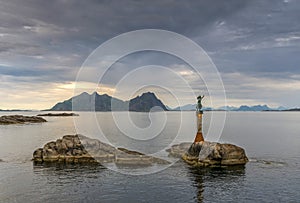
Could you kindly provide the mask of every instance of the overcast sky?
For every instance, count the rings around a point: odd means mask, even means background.
[[[184,35],[199,44],[208,54],[215,64],[223,80],[226,92],[228,105],[238,106],[242,104],[252,105],[259,104],[266,104],[273,106],[300,107],[300,0],[253,0],[249,1],[233,0],[201,0],[189,1],[167,0],[132,0],[116,1],[110,0],[104,1],[88,0],[84,1],[60,0],[45,1],[31,0],[0,0],[0,109],[44,109],[53,106],[56,102],[65,100],[73,96],[73,88],[77,73],[84,61],[92,51],[104,42],[122,33],[140,29],[162,29],[172,31]],[[115,64],[105,78],[99,93],[114,94],[114,85],[124,75],[136,67],[148,65],[163,65],[173,69],[189,80],[190,73],[182,61],[163,54],[151,53],[146,52],[129,56]],[[151,72],[156,80],[164,80],[162,70],[155,68]],[[176,96],[184,98],[185,103],[194,103],[196,99],[184,93]],[[202,90],[201,81],[197,83],[191,82],[192,88]],[[162,95],[160,89],[147,87],[147,90],[156,91],[158,95]],[[117,95],[122,99],[127,99],[125,90]],[[175,106],[166,97],[161,99],[168,105]],[[170,85],[176,85],[174,81],[170,81]],[[150,78],[149,74],[143,77]]]

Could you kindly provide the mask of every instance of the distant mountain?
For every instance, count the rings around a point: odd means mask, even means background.
[[[179,106],[171,110],[178,111],[192,111],[196,110],[196,104],[186,104],[188,105],[180,106]]]
[[[154,110],[162,110],[167,111],[167,109],[165,105],[158,99],[154,93],[148,92],[129,100],[129,111],[148,112],[154,107],[156,107],[158,108]]]
[[[266,105],[259,105],[251,106],[243,105],[239,107],[229,106],[223,106],[218,108],[204,107],[203,106],[203,111],[283,111],[288,109],[286,108],[281,106],[277,108],[271,108]],[[188,104],[186,105],[172,109],[174,111],[194,111],[196,108],[196,104]]]
[[[174,110],[172,108],[167,105],[165,105],[168,111]]]
[[[100,95],[96,92],[91,95],[85,92],[84,92],[79,95],[73,97],[65,101],[58,103],[49,110],[52,111],[112,111],[110,110],[117,111],[124,111],[128,110],[131,111],[144,112],[148,112],[154,107],[159,107],[155,110],[162,110],[166,111],[168,110],[164,104],[156,97],[154,93],[150,92],[144,93],[140,96],[138,96],[128,101],[124,101],[110,96],[106,94]]]
[[[279,106],[279,107],[274,110],[282,111],[287,110],[288,110],[288,108],[281,106]]]
[[[220,107],[216,110],[230,111],[235,111],[239,108],[238,107],[230,106],[224,106]]]
[[[249,106],[243,105],[239,107],[236,111],[266,111],[273,110],[266,105],[261,105]]]
[[[236,110],[239,108],[237,107],[224,106],[222,107],[217,108],[207,107],[203,107],[202,110],[205,111],[231,111]],[[173,109],[169,109],[169,110],[176,111],[195,111],[196,109],[197,104],[186,104],[188,105],[180,106],[179,106]]]

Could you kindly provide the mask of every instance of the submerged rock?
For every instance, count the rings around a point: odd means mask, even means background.
[[[199,142],[190,144],[188,143],[184,143],[177,145],[172,146],[168,151],[170,156],[178,157],[182,157],[183,160],[189,164],[196,166],[226,166],[241,165],[245,165],[248,161],[248,159],[245,152],[242,148],[232,144],[222,144],[214,142],[209,142],[205,141],[203,142]]]
[[[38,123],[47,122],[46,120],[40,117],[35,116],[31,116],[15,115],[9,115],[7,116],[1,116],[0,119],[0,125],[18,124],[33,123]]]
[[[122,148],[116,148],[108,144],[101,142],[96,139],[92,139],[82,135],[67,135],[60,139],[45,144],[43,148],[40,148],[34,151],[33,156],[33,161],[36,163],[48,163],[52,162],[71,163],[102,163],[113,162],[117,164],[136,165],[151,165],[156,163],[159,164],[169,164],[169,162],[158,158],[146,155],[142,153]]]
[[[48,113],[44,114],[39,114],[36,116],[42,116],[57,117],[62,117],[75,116],[79,116],[79,114],[71,113]]]

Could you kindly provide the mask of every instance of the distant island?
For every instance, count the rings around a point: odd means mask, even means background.
[[[44,116],[51,117],[66,117],[79,116],[79,114],[71,113],[47,113],[45,114],[39,114],[36,116],[42,117],[46,117]]]
[[[28,110],[14,109],[0,109],[0,112],[22,112],[20,111],[25,112],[23,111],[27,112],[33,111],[35,110]]]
[[[265,110],[268,111],[280,111],[287,112],[300,111],[300,108],[294,108],[290,109],[278,110],[274,109],[276,110],[272,109],[274,110],[270,109],[272,110]]]
[[[283,111],[300,111],[300,108],[294,108],[292,109],[288,109]]]
[[[15,115],[9,115],[5,116],[5,115],[0,117],[0,125],[5,125],[18,124],[35,123],[40,123],[47,122],[44,118],[35,116],[31,116]]]
[[[164,104],[154,93],[150,92],[143,93],[142,95],[126,101],[104,94],[101,95],[96,92],[89,94],[86,91],[80,94],[62,102],[56,104],[51,108],[43,111],[112,111],[125,111],[148,112],[154,107],[158,107],[157,110],[170,111],[196,111],[196,104],[189,104],[172,108]],[[300,108],[289,109],[285,107],[281,106],[276,108],[272,108],[265,104],[263,105],[253,105],[255,106],[242,105],[238,107],[232,106],[225,106],[217,108],[207,107],[203,107],[203,111],[239,111],[243,112],[249,111],[253,111],[257,112],[262,111],[300,111]]]
[[[203,111],[257,111],[255,112],[264,111],[300,111],[300,108],[295,108],[291,109],[285,108],[287,107],[280,106],[276,108],[272,108],[266,105],[256,105],[252,106],[244,105],[239,106],[241,107],[229,106],[225,106],[217,108],[207,107],[203,107]],[[186,105],[177,107],[172,109],[173,108],[168,107],[169,110],[172,111],[195,111],[196,107],[196,104],[188,104]]]
[[[96,92],[89,94],[84,92],[79,95],[73,97],[65,101],[58,103],[51,108],[46,111],[112,111],[110,110],[117,111],[128,111],[144,112],[148,112],[154,107],[160,107],[155,110],[169,111],[168,110],[161,100],[158,99],[154,93],[150,92],[144,93],[140,96],[138,96],[128,101],[124,101],[120,99],[115,98],[106,94],[100,95]]]

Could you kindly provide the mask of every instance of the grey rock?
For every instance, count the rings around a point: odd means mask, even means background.
[[[169,153],[169,156],[173,157],[180,158],[187,152],[190,147],[192,143],[188,142],[184,142],[186,143],[182,143],[174,145],[169,149],[165,150]]]
[[[164,164],[169,164],[169,162],[165,160],[143,154],[139,152],[133,151],[127,149],[121,148],[118,149],[106,143],[100,142],[99,140],[86,137],[82,135],[66,135],[59,139],[45,144],[43,148],[40,148],[34,151],[33,156],[33,161],[36,163],[63,162],[66,163],[102,163],[113,162],[117,164],[128,165],[141,165]]]
[[[170,156],[176,157],[180,157],[186,162],[191,165],[203,167],[204,166],[220,167],[224,166],[241,165],[245,165],[248,161],[246,154],[244,149],[235,145],[231,144],[222,144],[214,142],[210,142],[204,141],[206,142],[199,142],[190,144],[188,143],[184,143],[177,145],[172,146],[168,151]]]
[[[47,117],[45,116],[52,117],[68,117],[72,116],[70,117],[75,116],[79,116],[79,114],[71,113],[48,113],[44,114],[39,114],[36,116],[42,116]]]
[[[40,117],[35,116],[31,116],[15,115],[9,115],[7,116],[1,116],[0,119],[0,125],[20,124],[31,123],[38,123],[47,122],[46,120]]]

